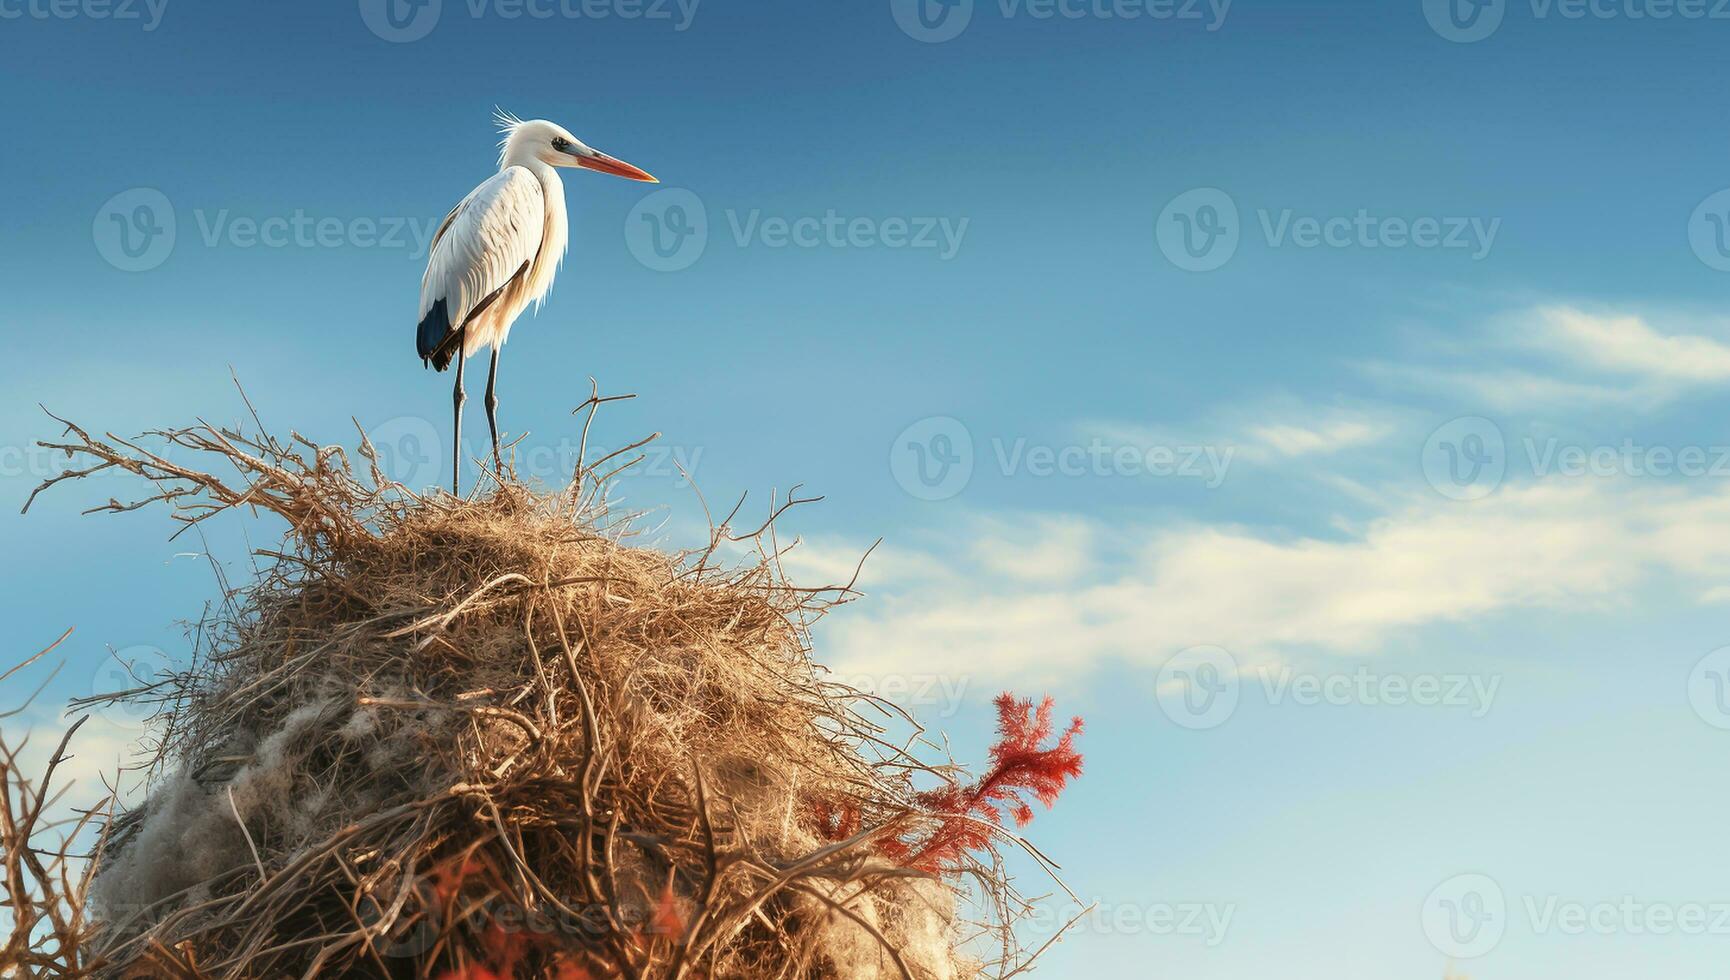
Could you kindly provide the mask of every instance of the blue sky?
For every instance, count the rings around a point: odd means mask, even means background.
[[[661,190],[581,173],[567,179],[574,245],[548,305],[516,329],[504,359],[501,415],[541,478],[557,478],[589,379],[639,398],[602,416],[605,446],[660,430],[666,449],[620,489],[629,505],[657,508],[667,543],[689,543],[703,519],[680,462],[711,501],[803,486],[827,501],[801,514],[794,573],[823,579],[884,538],[864,580],[873,597],[822,624],[818,649],[848,678],[894,686],[966,753],[982,748],[991,693],[1048,690],[1088,720],[1088,775],[1034,831],[1076,893],[1103,910],[1050,954],[1050,976],[1202,978],[1443,976],[1502,977],[1716,976],[1730,951],[1730,863],[1713,844],[1726,803],[1725,599],[1730,598],[1729,325],[1721,307],[1730,261],[1730,109],[1717,100],[1730,13],[1684,0],[1510,0],[1451,11],[1437,1],[1064,4],[981,0],[946,11],[903,4],[535,2],[456,0],[389,13],[380,5],[0,1],[0,170],[11,187],[3,230],[8,355],[0,369],[0,494],[18,503],[54,464],[26,447],[54,430],[36,405],[114,431],[240,416],[231,367],[271,426],[352,442],[352,419],[384,435],[409,481],[435,482],[448,458],[448,377],[423,372],[410,347],[425,229],[494,167],[493,106],[548,119],[663,178]],[[76,626],[47,701],[111,686],[106,649],[184,654],[180,628],[214,593],[209,568],[159,515],[80,518],[109,488],[62,490],[5,524],[1,585],[21,654]],[[228,562],[276,531],[238,522],[212,529],[212,550]],[[476,370],[466,435],[482,434]],[[104,744],[120,744],[131,720],[108,717]],[[1649,927],[1700,911],[1701,929]]]

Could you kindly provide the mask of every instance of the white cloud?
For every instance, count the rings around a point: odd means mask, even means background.
[[[1365,419],[1354,418],[1329,421],[1310,426],[1287,424],[1277,424],[1258,426],[1251,429],[1251,435],[1258,443],[1288,458],[1316,454],[1331,454],[1346,449],[1372,444],[1386,437],[1392,430],[1392,426],[1383,422],[1375,422]]]
[[[1661,329],[1642,317],[1553,305],[1528,307],[1469,336],[1437,339],[1419,360],[1367,365],[1367,371],[1400,395],[1381,402],[1337,398],[1323,407],[1280,397],[1222,411],[1182,440],[1151,428],[1097,422],[1086,429],[1129,444],[1228,444],[1243,458],[1332,487],[1336,508],[1354,507],[1375,517],[1358,521],[1339,513],[1307,514],[1301,535],[1227,524],[1175,526],[1069,515],[971,521],[868,564],[861,584],[881,594],[824,622],[818,645],[824,660],[861,674],[922,670],[964,674],[980,684],[1058,683],[1106,660],[1156,665],[1180,648],[1208,644],[1227,647],[1249,668],[1300,654],[1370,654],[1387,649],[1422,627],[1538,608],[1577,609],[1636,602],[1660,580],[1706,603],[1730,600],[1730,488],[1715,480],[1518,478],[1482,502],[1456,503],[1422,490],[1412,463],[1427,434],[1450,415],[1492,414],[1513,433],[1553,430],[1532,420],[1541,414],[1612,446],[1628,437],[1629,414],[1660,408],[1681,394],[1730,379],[1730,345],[1714,338],[1710,322],[1667,317]]]
[[[802,536],[793,547],[783,550],[780,560],[781,569],[792,580],[804,587],[840,586],[852,581],[868,551],[870,556],[862,567],[869,577],[879,581],[895,581],[911,585],[939,581],[953,573],[947,564],[924,552],[879,544],[873,551],[870,545],[824,537],[809,538]],[[736,558],[750,560],[742,551]]]
[[[1361,449],[1384,441],[1400,430],[1401,410],[1387,405],[1319,408],[1287,398],[1262,401],[1252,410],[1237,409],[1222,417],[1196,425],[1182,433],[1121,422],[1094,422],[1081,430],[1122,446],[1208,446],[1228,448],[1234,456],[1263,464]]]
[[[1663,403],[1671,396],[1655,385],[1597,382],[1588,380],[1566,379],[1498,365],[1464,368],[1371,362],[1359,365],[1359,369],[1370,378],[1405,392],[1419,391],[1448,396],[1455,410],[1475,413],[1487,411],[1510,413],[1558,408],[1575,411],[1585,408],[1646,409]]]
[[[54,771],[50,794],[61,794],[49,812],[46,823],[62,822],[62,829],[71,830],[70,822],[109,795],[111,787],[119,787],[122,803],[137,803],[143,780],[140,737],[146,734],[129,721],[108,719],[100,713],[93,713],[71,738],[63,761]],[[5,721],[4,735],[13,749],[18,751],[19,775],[37,788],[60,741],[75,720],[49,710],[34,707]]]
[[[997,526],[997,537],[961,543],[949,552],[946,575],[909,588],[876,575],[868,564],[863,584],[886,593],[824,621],[819,638],[820,658],[846,671],[865,674],[920,670],[971,676],[982,684],[1057,683],[1106,659],[1156,664],[1178,649],[1200,644],[1221,645],[1249,662],[1277,660],[1299,650],[1362,655],[1383,649],[1403,633],[1426,625],[1536,607],[1583,608],[1620,600],[1663,572],[1695,582],[1703,600],[1730,569],[1730,491],[1698,492],[1629,480],[1556,480],[1504,491],[1472,505],[1422,498],[1336,538],[1278,536],[1241,527],[1199,526],[1175,529],[1088,522],[1092,539],[1116,544],[1079,561],[1064,580],[1027,580],[989,559],[1003,550],[1036,554],[1048,547],[1067,549],[1078,520]]]
[[[1491,319],[1481,330],[1425,338],[1419,353],[1402,361],[1374,360],[1358,364],[1361,374],[1401,394],[1416,392],[1448,398],[1457,411],[1517,414],[1527,412],[1581,412],[1587,410],[1648,411],[1657,409],[1698,388],[1730,380],[1730,327],[1708,318],[1671,315],[1652,317],[1620,312],[1594,312],[1562,304],[1535,305]]]
[[[981,522],[976,528],[977,535],[971,543],[974,561],[980,566],[993,569],[996,574],[1022,582],[1066,582],[1084,573],[1094,560],[1098,547],[1096,530],[1089,522],[1073,517],[1042,516],[1019,522],[996,520]]]
[[[1709,383],[1730,380],[1730,345],[1705,335],[1661,332],[1637,315],[1598,315],[1567,307],[1547,307],[1535,312],[1543,327],[1539,335],[1541,342],[1559,355],[1608,371],[1682,383]]]

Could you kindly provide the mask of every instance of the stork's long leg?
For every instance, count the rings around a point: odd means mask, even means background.
[[[484,400],[491,438],[495,471],[502,475],[498,429],[496,422],[496,410],[498,403],[495,388],[500,356],[500,348],[494,347],[492,354],[488,380]]]
[[[463,385],[463,376],[466,357],[460,350],[456,358],[456,370],[453,397],[454,422],[453,429],[453,448],[452,495],[460,495],[460,471],[463,452],[461,435],[462,425],[462,412],[466,397]]]

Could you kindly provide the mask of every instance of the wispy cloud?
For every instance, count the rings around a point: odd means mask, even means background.
[[[1359,365],[1361,373],[1373,380],[1403,393],[1418,392],[1439,397],[1455,411],[1477,413],[1488,411],[1508,413],[1562,409],[1571,410],[1609,408],[1621,410],[1645,410],[1659,406],[1674,396],[1675,392],[1653,384],[1632,384],[1568,377],[1487,363],[1477,367],[1370,362]]]
[[[1514,434],[1561,418],[1609,447],[1627,440],[1629,414],[1664,406],[1682,394],[1730,379],[1730,345],[1715,338],[1707,321],[1668,318],[1661,327],[1640,316],[1553,305],[1528,307],[1474,332],[1445,339],[1405,362],[1369,365],[1370,374],[1393,390],[1379,399],[1339,395],[1320,405],[1278,396],[1204,416],[1188,440],[1233,446],[1241,457],[1277,471],[1263,475],[1286,502],[1294,473],[1333,491],[1321,512],[1285,513],[1282,529],[1221,523],[1175,526],[1071,514],[974,516],[924,538],[916,549],[888,546],[861,581],[880,595],[823,623],[826,655],[854,672],[943,671],[975,677],[983,684],[1057,683],[1106,660],[1157,664],[1176,650],[1202,644],[1225,646],[1250,665],[1300,655],[1375,654],[1422,627],[1536,608],[1588,608],[1632,601],[1659,581],[1689,589],[1700,603],[1730,602],[1730,480],[1666,482],[1636,475],[1584,477],[1515,469],[1492,496],[1469,503],[1447,500],[1429,489],[1417,459],[1427,437],[1451,417],[1492,413]],[[1088,427],[1127,441],[1172,441],[1153,427],[1098,422]]]
[[[1343,418],[1304,424],[1279,423],[1251,427],[1250,435],[1258,448],[1264,448],[1285,457],[1294,457],[1329,454],[1378,442],[1390,433],[1393,427],[1386,422],[1361,418]]]
[[[1273,398],[1184,426],[1182,431],[1123,421],[1096,421],[1079,427],[1082,431],[1101,434],[1112,442],[1130,445],[1204,445],[1230,447],[1237,458],[1259,463],[1276,463],[1373,446],[1399,431],[1403,411],[1387,404],[1318,406],[1289,398]]]
[[[996,519],[980,522],[977,526],[981,533],[971,543],[972,562],[995,569],[1000,575],[1019,582],[1036,583],[1057,583],[1075,580],[1092,566],[1100,546],[1098,530],[1091,522],[1068,516],[1042,516],[1019,522]]]
[[[1360,363],[1361,373],[1387,387],[1456,399],[1475,409],[1508,413],[1588,409],[1653,410],[1707,385],[1730,381],[1730,339],[1730,330],[1710,319],[1677,315],[1650,316],[1622,311],[1594,312],[1567,304],[1536,305],[1493,319],[1466,335],[1432,340],[1421,359]]]
[[[1568,307],[1547,307],[1532,314],[1544,327],[1536,336],[1557,355],[1609,372],[1685,384],[1709,383],[1730,380],[1730,345],[1700,333],[1662,332],[1638,315],[1599,315]]]
[[[111,719],[98,712],[92,714],[67,744],[67,754],[54,773],[52,792],[61,795],[50,817],[51,821],[68,820],[118,789],[123,803],[136,803],[145,773],[140,769],[148,749],[143,739],[148,733],[132,721]],[[76,719],[45,708],[33,707],[8,722],[7,735],[16,750],[22,745],[18,760],[20,775],[38,785],[63,737]]]
[[[1109,659],[1154,664],[1184,646],[1215,643],[1251,659],[1275,660],[1297,652],[1376,653],[1406,630],[1526,608],[1584,608],[1617,601],[1663,574],[1691,583],[1702,602],[1722,598],[1716,587],[1730,569],[1730,488],[1695,494],[1681,488],[1599,479],[1550,482],[1512,489],[1471,505],[1415,496],[1403,508],[1335,537],[1290,536],[1231,526],[1121,527],[1101,520],[1000,524],[994,536],[980,538],[978,525],[965,533],[968,543],[925,555],[925,563],[946,568],[942,576],[906,585],[877,576],[868,566],[864,584],[884,594],[824,622],[823,642],[828,658],[854,672],[940,671],[977,677],[988,683],[1056,682]],[[1077,535],[1114,544],[1077,557],[1063,578],[1032,579],[999,557],[1057,552],[1073,558]]]

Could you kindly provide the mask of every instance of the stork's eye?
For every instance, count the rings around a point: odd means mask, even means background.
[[[553,147],[560,151],[567,151],[571,145],[569,141],[562,137],[558,137],[553,140]]]

